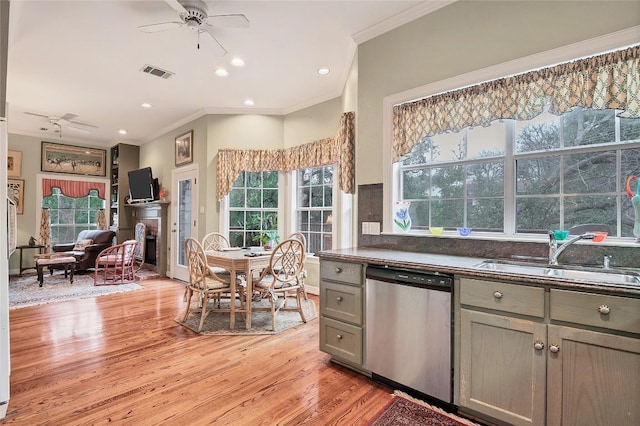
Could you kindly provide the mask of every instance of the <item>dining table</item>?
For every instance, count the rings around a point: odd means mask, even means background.
[[[257,271],[261,271],[269,266],[271,257],[271,251],[257,251],[241,248],[227,248],[220,251],[209,250],[205,252],[208,265],[215,267],[223,268],[229,271],[230,275],[230,286],[231,294],[236,294],[237,282],[237,276],[242,273],[246,276],[245,302],[243,307],[236,307],[235,303],[231,303],[230,329],[234,329],[235,325],[235,313],[242,313],[245,318],[246,329],[251,329],[252,294],[253,294],[253,274]]]

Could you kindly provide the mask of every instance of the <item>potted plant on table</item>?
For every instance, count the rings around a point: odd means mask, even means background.
[[[254,241],[258,241],[262,243],[264,249],[269,250],[273,249],[280,241],[280,237],[277,230],[267,230],[262,232],[254,238]]]

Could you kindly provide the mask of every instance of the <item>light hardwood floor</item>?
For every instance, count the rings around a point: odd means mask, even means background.
[[[175,323],[174,319],[184,308],[182,283],[166,279],[142,281],[143,290],[74,301],[10,310],[11,342],[11,393],[8,415],[0,424],[41,425],[98,425],[107,423],[141,425],[204,425],[364,425],[391,397],[392,390],[329,361],[329,356],[318,350],[319,320],[275,336],[200,336]]]

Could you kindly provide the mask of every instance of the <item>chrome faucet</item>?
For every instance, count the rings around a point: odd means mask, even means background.
[[[553,231],[549,231],[550,242],[549,243],[549,265],[558,265],[558,258],[563,251],[571,245],[580,240],[585,239],[593,239],[596,235],[592,233],[586,233],[578,235],[568,240],[559,246],[555,237]]]

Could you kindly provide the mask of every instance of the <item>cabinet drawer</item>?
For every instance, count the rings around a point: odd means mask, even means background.
[[[321,291],[320,304],[321,315],[348,322],[358,325],[362,325],[362,288],[350,285],[322,281],[320,287]]]
[[[363,265],[361,264],[345,262],[325,260],[321,260],[320,265],[320,275],[322,279],[326,279],[359,285],[362,285]]]
[[[363,360],[362,337],[362,328],[336,321],[329,318],[320,317],[320,350],[328,353],[337,358],[356,364],[361,365]]]
[[[574,291],[552,289],[550,295],[550,320],[556,320],[640,334],[640,299],[627,298],[607,295],[585,293]]]
[[[544,289],[538,287],[526,286],[490,281],[461,278],[460,304],[531,316],[535,317],[544,318]]]

